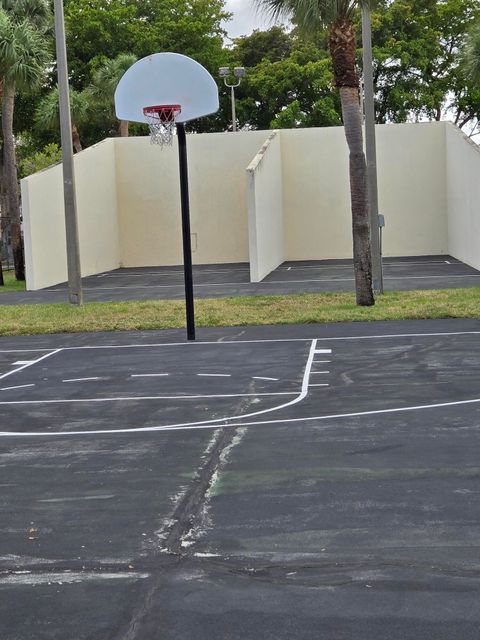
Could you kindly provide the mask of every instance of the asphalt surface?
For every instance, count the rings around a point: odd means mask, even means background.
[[[347,260],[285,262],[259,283],[249,283],[249,264],[194,265],[194,292],[196,297],[220,297],[254,295],[280,295],[305,292],[340,291],[354,291],[354,279],[352,262]],[[183,267],[152,267],[121,269],[92,276],[83,279],[84,296],[86,301],[144,300],[151,299],[180,299],[184,298]],[[480,272],[448,255],[384,259],[384,281],[386,291],[468,287],[480,285]],[[66,284],[38,291],[0,293],[0,304],[58,303],[67,301]]]
[[[170,640],[270,639],[375,640],[477,640],[480,623],[480,429],[480,320],[448,320],[199,330],[199,341],[187,344],[181,331],[0,338],[0,637],[4,640]]]

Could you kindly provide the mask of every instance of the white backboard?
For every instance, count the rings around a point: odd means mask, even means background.
[[[219,107],[218,88],[216,82],[204,67],[189,57],[175,53],[156,53],[138,61],[128,69],[119,82],[115,94],[116,115],[121,120],[137,122],[147,122],[142,109],[149,106],[180,104],[181,112],[176,121],[181,123],[216,112]]]

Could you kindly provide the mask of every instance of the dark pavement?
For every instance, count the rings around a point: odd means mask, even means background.
[[[114,640],[224,639],[327,640],[477,640],[480,626],[480,320],[449,320],[199,330],[199,341],[186,344],[183,331],[139,332],[0,338],[0,637],[4,640]]]
[[[203,298],[257,295],[280,295],[305,292],[310,293],[329,291],[354,291],[354,280],[352,263],[348,260],[285,262],[259,283],[249,283],[249,264],[194,265],[194,282],[195,296]],[[121,269],[92,276],[83,279],[84,297],[87,302],[129,300],[178,299],[184,298],[183,271],[181,266],[173,267],[152,267]],[[416,290],[480,286],[480,272],[447,255],[384,259],[384,275],[385,291]],[[63,284],[51,288],[37,291],[0,293],[0,304],[8,305],[15,304],[54,303],[67,302],[67,286]]]

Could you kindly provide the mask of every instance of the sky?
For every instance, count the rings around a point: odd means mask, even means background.
[[[255,29],[267,29],[273,25],[271,19],[261,14],[256,8],[256,3],[252,0],[226,0],[226,10],[234,14],[232,20],[224,25],[229,37],[232,38],[244,35],[249,35]]]

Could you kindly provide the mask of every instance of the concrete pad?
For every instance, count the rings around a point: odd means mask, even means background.
[[[250,270],[248,263],[240,264],[194,265],[194,294],[199,298],[259,295],[283,295],[306,292],[313,293],[328,291],[354,291],[354,274],[351,260],[286,262],[271,273],[260,283],[249,282]],[[152,267],[121,269],[84,278],[83,283],[85,300],[91,302],[100,301],[165,299],[184,299],[183,267]],[[396,258],[384,259],[384,285],[386,291],[469,287],[480,286],[480,272],[449,255]],[[66,284],[38,291],[0,293],[0,304],[58,303],[67,301]]]

